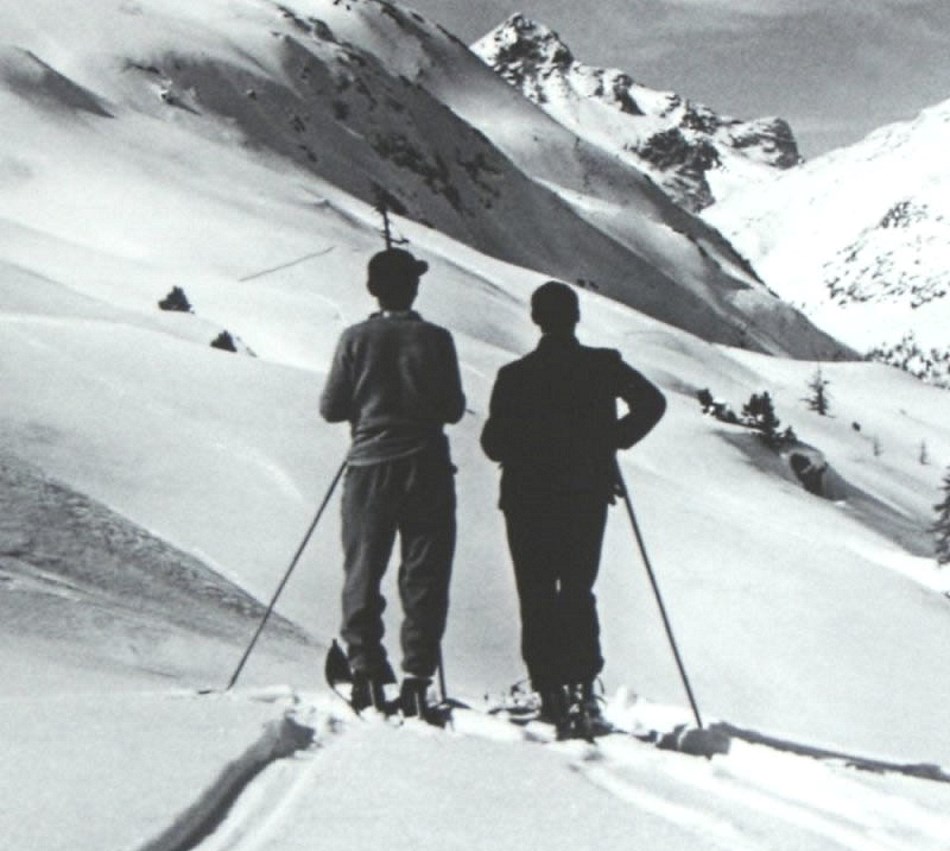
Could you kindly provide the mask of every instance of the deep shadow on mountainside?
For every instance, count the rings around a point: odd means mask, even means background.
[[[717,231],[674,203],[646,176],[569,133],[501,79],[452,36],[391,4],[365,0],[352,8],[320,3],[332,22],[276,6],[268,37],[280,74],[238,51],[231,62],[177,46],[158,56],[128,60],[122,72],[138,109],[176,115],[175,120],[204,134],[238,128],[248,149],[272,153],[372,204],[383,190],[402,215],[433,227],[489,255],[598,292],[712,342],[807,359],[850,359],[855,355],[769,291],[750,266]],[[513,124],[522,129],[516,142],[505,136]]]

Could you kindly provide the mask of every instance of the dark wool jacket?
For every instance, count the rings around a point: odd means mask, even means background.
[[[434,445],[444,444],[443,425],[460,421],[465,408],[457,357],[452,336],[446,329],[425,321],[414,310],[390,313],[378,313],[344,331],[340,338],[321,398],[320,412],[328,422],[350,422],[353,441],[347,461],[354,466],[372,464],[414,454]]]
[[[506,510],[546,492],[592,492],[610,500],[615,490],[615,451],[637,443],[656,425],[665,412],[666,399],[652,383],[622,360],[619,351],[582,346],[575,338],[544,335],[535,351],[499,370],[491,399],[489,417],[484,427],[480,443],[488,457],[502,464],[501,507]],[[616,399],[622,399],[630,409],[625,416],[617,418]]]

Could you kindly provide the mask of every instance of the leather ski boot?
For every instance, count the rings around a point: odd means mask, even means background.
[[[573,683],[568,686],[570,701],[568,713],[572,737],[583,738],[592,741],[595,737],[606,735],[612,731],[612,726],[603,716],[600,700],[596,694],[593,681],[585,681],[577,683]]]
[[[353,709],[358,713],[367,708],[373,708],[385,714],[389,714],[385,693],[383,680],[371,677],[365,671],[354,671],[353,676],[350,703]]]
[[[543,722],[553,724],[560,732],[567,723],[569,705],[567,691],[565,685],[559,685],[548,688],[544,688],[539,691],[541,703],[538,720]]]
[[[427,695],[432,681],[426,678],[408,676],[404,679],[401,686],[399,701],[399,707],[404,717],[419,717],[427,720],[429,709]]]

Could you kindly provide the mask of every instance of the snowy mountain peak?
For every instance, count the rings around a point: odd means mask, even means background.
[[[548,83],[565,77],[575,78],[583,96],[597,98],[623,112],[633,115],[642,115],[643,111],[629,95],[635,81],[627,74],[619,70],[591,68],[576,60],[571,50],[554,30],[517,12],[474,45],[473,50],[502,77],[540,105],[548,103]],[[671,93],[669,109],[674,108],[679,99]]]
[[[658,91],[636,83],[630,74],[620,70],[592,67],[579,62],[554,30],[516,13],[472,46],[473,51],[501,76],[582,139],[590,141],[649,174],[673,199],[696,212],[729,193],[734,185],[754,182],[802,162],[791,128],[782,118],[767,118],[745,121],[720,115],[707,107],[690,101],[673,92]]]
[[[950,207],[950,172],[945,153],[950,142],[950,104],[950,100],[926,109],[914,119],[881,127],[854,145],[833,151],[782,175],[766,193],[745,189],[703,214],[730,239],[782,296],[803,307],[816,321],[860,349],[871,352],[875,357],[906,368],[920,349],[933,364],[925,369],[913,367],[907,371],[940,384],[950,385],[946,327],[950,309]]]
[[[526,17],[523,13],[518,12],[512,15],[486,38],[492,38],[496,45],[498,60],[504,62],[506,68],[527,67],[534,65],[544,65],[567,68],[575,61],[573,54],[555,31],[544,25]]]

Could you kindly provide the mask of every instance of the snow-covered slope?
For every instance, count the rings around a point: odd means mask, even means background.
[[[117,43],[141,58],[167,56],[168,32],[212,61],[222,55],[258,70],[275,38],[258,27],[261,13],[279,33],[296,23],[264,4],[123,3],[110,31],[97,24],[105,0],[72,17],[68,42],[54,13],[72,4],[2,5],[4,31],[62,77],[16,52],[17,83],[2,90],[5,127],[0,143],[0,436],[9,509],[0,523],[0,641],[5,690],[0,706],[3,763],[1,831],[14,846],[46,851],[146,847],[213,779],[223,751],[241,753],[250,721],[314,705],[321,746],[266,771],[234,810],[236,832],[201,847],[310,848],[375,841],[388,847],[507,846],[577,847],[588,822],[602,824],[601,847],[628,848],[630,831],[657,850],[699,846],[711,836],[724,848],[941,848],[948,787],[900,776],[876,777],[742,749],[708,764],[627,741],[592,752],[499,740],[499,727],[443,733],[346,722],[319,686],[322,648],[338,628],[339,526],[335,497],[280,599],[279,614],[309,634],[278,629],[251,658],[242,688],[289,682],[291,690],[197,697],[194,688],[225,684],[261,610],[240,611],[245,594],[270,599],[340,465],[349,436],[316,416],[319,391],[339,331],[373,308],[364,286],[366,259],[382,244],[372,206],[222,122],[198,120],[185,89],[148,88],[153,72],[128,67]],[[945,728],[950,644],[946,577],[935,569],[926,528],[950,454],[950,396],[876,364],[827,363],[833,417],[817,417],[802,401],[814,365],[714,345],[593,292],[582,292],[582,340],[614,347],[663,387],[671,407],[659,429],[621,461],[696,694],[707,720],[724,719],[779,736],[897,761],[950,764]],[[458,474],[460,532],[445,653],[449,690],[475,703],[521,677],[514,589],[496,497],[498,474],[477,446],[495,371],[537,340],[526,303],[545,274],[496,259],[422,224],[399,220],[400,231],[430,264],[417,307],[452,330],[458,344],[469,411],[450,433]],[[623,713],[634,691],[688,721],[684,697],[626,519],[615,507],[608,528],[599,593],[607,661],[605,687]],[[771,391],[780,418],[827,458],[836,475],[834,499],[814,498],[748,431],[701,416],[694,392],[705,387],[737,406],[753,392]],[[194,313],[162,313],[156,305],[174,285],[184,288]],[[231,354],[208,345],[225,328],[257,355]],[[378,14],[381,52],[389,14]],[[141,102],[122,87],[155,95]],[[923,440],[932,464],[918,463]],[[343,4],[319,8],[343,17]]]
[[[709,346],[595,296],[583,294],[584,339],[618,347],[666,389],[672,409],[659,430],[623,465],[705,719],[725,718],[790,738],[903,762],[950,762],[943,735],[949,621],[921,528],[950,448],[945,395],[877,365],[828,365],[836,418],[818,418],[801,403],[808,366]],[[194,554],[265,599],[275,588],[342,456],[346,430],[319,424],[314,408],[336,331],[369,309],[358,264],[377,245],[369,210],[339,196],[295,225],[274,216],[244,221],[238,234],[257,246],[259,270],[280,266],[267,246],[286,228],[304,257],[318,232],[336,250],[242,284],[213,272],[200,277],[170,251],[167,280],[186,270],[195,314],[159,315],[151,297],[162,290],[126,266],[127,309],[113,307],[108,289],[94,299],[29,279],[26,294],[3,277],[0,348],[3,445]],[[947,791],[900,776],[877,778],[743,746],[709,765],[626,741],[604,747],[603,753],[520,744],[497,726],[427,734],[348,723],[325,695],[316,696],[319,748],[261,775],[206,847],[276,848],[387,837],[395,847],[444,847],[445,836],[507,848],[534,824],[533,836],[574,845],[596,820],[601,847],[624,849],[631,831],[656,848],[677,849],[716,837],[715,848],[855,847],[940,848]],[[171,611],[158,630],[115,630],[136,600],[117,594],[87,620],[74,615],[68,631],[39,642],[4,619],[5,728],[30,731],[5,744],[6,765],[17,765],[20,783],[4,786],[10,837],[23,835],[20,812],[44,793],[53,803],[28,835],[37,851],[98,848],[110,837],[137,837],[143,849],[211,784],[223,752],[239,756],[257,701],[181,696],[181,688],[224,684],[253,620],[217,612],[227,642],[210,641]],[[514,593],[496,501],[497,473],[478,452],[477,441],[495,368],[533,343],[525,301],[541,277],[491,260],[418,228],[412,246],[434,264],[420,301],[421,311],[451,327],[459,342],[471,412],[451,436],[459,469],[460,539],[445,660],[450,691],[475,703],[520,677]],[[628,527],[614,509],[599,588],[608,661],[607,694],[623,686],[689,714]],[[810,497],[750,435],[701,416],[691,390],[707,385],[731,400],[766,386],[776,395],[780,416],[829,458],[851,488],[839,504]],[[280,609],[324,643],[338,626],[338,529],[335,500],[284,595]],[[321,659],[316,647],[284,644],[280,667],[266,645],[257,650],[243,682],[316,688]],[[206,332],[226,324],[251,343],[259,358],[215,352]],[[98,567],[91,545],[45,565],[54,580]],[[11,602],[22,619],[34,621],[43,610],[23,588]],[[14,529],[21,554],[45,539],[24,519]],[[553,799],[574,808],[571,820],[542,818]],[[935,466],[918,465],[915,443],[925,438]],[[111,783],[130,799],[120,812],[109,808]],[[68,712],[68,741],[49,742]],[[90,262],[84,272],[108,277],[108,264]],[[21,582],[6,549],[4,573]],[[243,183],[240,187],[267,195],[267,183]],[[70,538],[96,534],[81,523]],[[874,457],[872,434],[885,449]]]
[[[831,358],[848,352],[775,297],[758,281],[719,233],[677,207],[638,172],[577,138],[505,84],[455,39],[414,14],[378,0],[344,3],[310,0],[297,9],[255,0],[233,4],[216,0],[197,8],[168,2],[152,6],[97,0],[93,3],[54,3],[42,0],[26,15],[11,6],[0,11],[9,44],[0,63],[6,112],[17,125],[17,135],[4,141],[10,154],[6,172],[10,196],[0,215],[33,226],[23,215],[20,193],[30,194],[30,174],[40,171],[25,153],[42,132],[34,123],[54,110],[83,118],[84,143],[115,159],[128,134],[141,139],[153,126],[172,125],[178,133],[253,151],[273,165],[323,177],[354,196],[371,201],[384,189],[394,209],[497,257],[594,289],[709,339],[799,356]],[[146,221],[152,209],[148,198],[130,200],[130,215]],[[78,42],[71,22],[81,17],[90,39]],[[59,125],[73,141],[56,140],[65,151],[80,137]]]
[[[678,202],[695,212],[728,195],[733,188],[765,180],[778,171],[797,165],[801,160],[790,126],[780,118],[745,121],[716,114],[713,110],[672,93],[654,90],[635,82],[627,72],[582,64],[553,30],[516,13],[471,47],[497,73],[578,136],[646,172]]]
[[[751,187],[706,210],[704,215],[731,238],[762,275],[783,297],[800,306],[822,326],[862,351],[877,347],[891,348],[909,334],[914,336],[904,348],[936,349],[947,357],[947,329],[950,325],[950,211],[946,152],[950,137],[950,101],[924,111],[914,120],[881,128],[857,144],[825,155],[780,176],[765,193]],[[948,382],[950,374],[937,364],[935,375]],[[926,368],[922,362],[911,367]]]

